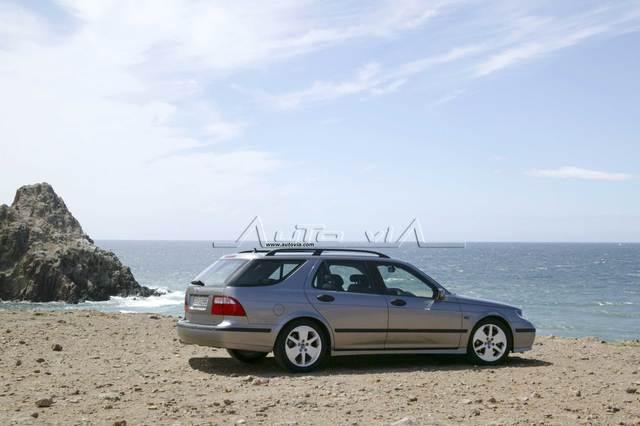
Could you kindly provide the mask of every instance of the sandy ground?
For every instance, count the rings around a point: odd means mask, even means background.
[[[640,346],[636,344],[606,344],[595,338],[571,339],[541,337],[532,352],[512,356],[506,365],[495,368],[474,367],[460,357],[404,356],[333,358],[322,371],[309,375],[292,375],[279,369],[271,356],[258,366],[237,365],[223,350],[182,345],[176,340],[175,318],[144,314],[109,314],[87,311],[62,312],[0,311],[0,424],[117,424],[124,420],[128,425],[147,424],[360,424],[640,424]]]

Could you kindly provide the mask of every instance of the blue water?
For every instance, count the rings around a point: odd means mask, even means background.
[[[640,339],[640,244],[488,243],[469,243],[465,249],[421,249],[409,246],[384,250],[388,255],[412,262],[454,293],[497,300],[521,307],[526,315],[536,326],[541,334],[567,336],[598,336],[608,340]],[[167,295],[145,299],[127,298],[113,298],[108,302],[91,302],[73,306],[64,304],[2,304],[2,308],[74,309],[88,307],[105,311],[150,312],[181,315],[183,307],[183,292],[186,285],[197,273],[221,255],[233,251],[228,249],[212,249],[210,242],[148,241],[98,241],[97,245],[114,251],[125,264],[129,265],[138,281],[146,286],[171,290]]]

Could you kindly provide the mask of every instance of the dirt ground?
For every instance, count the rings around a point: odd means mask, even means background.
[[[512,356],[505,365],[498,367],[478,367],[468,364],[463,357],[426,356],[342,357],[332,359],[323,370],[307,375],[292,375],[281,370],[270,355],[262,364],[250,366],[236,364],[223,350],[183,345],[176,340],[175,318],[146,314],[108,314],[89,311],[45,312],[1,310],[0,318],[0,424],[124,424],[130,425],[199,424],[330,424],[337,425],[404,424],[640,424],[640,347],[639,343],[607,344],[595,338],[574,339],[539,337],[533,351]]]

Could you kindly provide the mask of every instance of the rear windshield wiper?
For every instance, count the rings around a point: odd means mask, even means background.
[[[192,283],[191,284],[200,286],[204,286],[205,284],[200,280],[194,280],[190,282]]]

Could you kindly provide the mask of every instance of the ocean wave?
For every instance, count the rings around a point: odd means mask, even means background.
[[[110,300],[116,307],[129,308],[146,309],[159,307],[174,306],[182,305],[184,302],[184,292],[172,291],[159,296],[150,296],[145,298],[133,296],[129,297],[124,297],[112,296]]]
[[[632,302],[626,301],[620,302],[622,301],[615,302],[605,301],[603,302],[598,300],[597,305],[602,306],[617,306],[634,305],[634,303]]]

